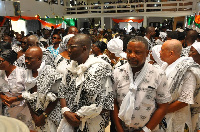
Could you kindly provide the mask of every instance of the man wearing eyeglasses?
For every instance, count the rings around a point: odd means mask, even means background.
[[[68,132],[69,130],[78,131],[96,132],[101,131],[105,131],[106,126],[108,125],[109,119],[109,110],[113,110],[114,103],[112,87],[112,68],[109,63],[100,58],[97,58],[92,55],[89,55],[91,47],[91,40],[88,35],[84,34],[77,34],[68,41],[67,47],[71,61],[69,65],[66,67],[66,71],[63,71],[64,74],[63,79],[60,85],[58,96],[60,99],[62,109],[61,112],[64,118],[62,120],[58,129],[58,132],[64,131]]]
[[[54,57],[55,59],[60,52],[60,46],[59,46],[61,41],[61,37],[57,34],[54,34],[52,38],[52,44],[54,44],[48,47],[47,46],[47,50],[51,51],[50,52]]]

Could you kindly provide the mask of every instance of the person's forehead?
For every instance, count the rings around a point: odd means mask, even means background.
[[[133,48],[144,49],[145,48],[145,44],[142,42],[139,41],[135,42],[129,42],[127,47],[131,48],[135,47]]]
[[[56,34],[52,36],[55,37],[59,38],[60,36]]]

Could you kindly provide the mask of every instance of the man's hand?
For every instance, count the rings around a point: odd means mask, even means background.
[[[17,101],[17,97],[8,97],[4,100],[9,104],[13,104],[12,103]]]
[[[3,103],[8,106],[10,106],[8,102],[7,101],[9,97],[5,95],[1,94],[0,93],[0,98],[1,98]]]
[[[39,115],[41,116],[34,115],[33,118],[34,121],[36,126],[38,127],[46,125],[45,124],[45,118],[43,114]]]
[[[64,116],[70,125],[74,127],[78,127],[80,124],[80,117],[75,113],[71,113],[73,112],[66,111],[64,114]]]

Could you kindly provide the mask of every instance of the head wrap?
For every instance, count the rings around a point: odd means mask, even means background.
[[[65,44],[67,44],[70,38],[76,35],[72,34],[69,34],[67,35],[63,38],[64,45]]]
[[[107,45],[107,49],[112,53],[114,53],[116,57],[120,57],[125,58],[127,57],[127,55],[124,51],[123,53],[123,41],[121,39],[117,38],[114,38],[110,40]]]
[[[194,42],[192,45],[197,51],[200,55],[200,42]]]
[[[17,53],[14,51],[10,49],[8,50],[6,50],[0,54],[0,57],[7,61],[11,64],[13,64],[17,59]]]
[[[162,45],[157,45],[153,47],[152,50],[152,55],[155,61],[161,66],[162,66],[163,62],[160,58],[160,53]]]

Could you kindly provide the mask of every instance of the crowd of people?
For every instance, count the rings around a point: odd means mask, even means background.
[[[110,132],[185,132],[195,132],[200,131],[200,118],[199,114],[200,110],[200,48],[199,35],[197,31],[189,29],[185,30],[181,29],[177,29],[177,31],[167,31],[166,26],[159,29],[152,27],[142,28],[138,30],[133,29],[128,35],[125,30],[115,30],[95,29],[78,31],[77,27],[71,26],[65,30],[63,29],[41,30],[36,33],[31,32],[26,35],[14,32],[13,31],[9,34],[5,34],[0,42],[0,114],[4,116],[15,118],[25,123],[29,130],[33,132],[104,132],[111,121]]]

